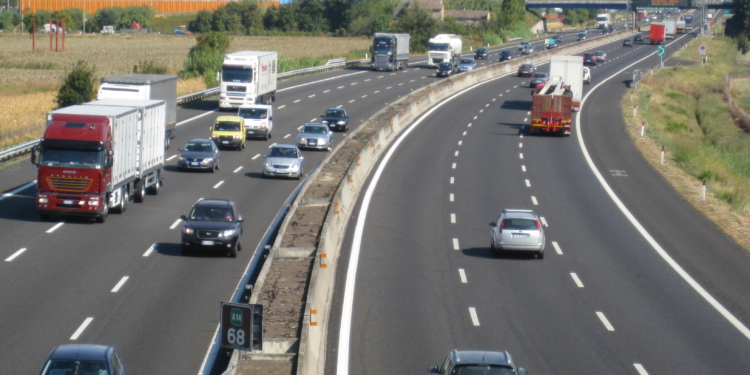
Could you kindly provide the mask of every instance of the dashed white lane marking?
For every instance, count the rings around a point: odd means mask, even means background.
[[[343,105],[339,105],[335,108],[339,108],[343,107]]]
[[[523,143],[519,143],[519,148],[523,148]]]
[[[454,177],[450,177],[450,184],[454,184]]]
[[[530,115],[532,113],[529,111],[528,110],[527,115]]]
[[[455,151],[454,157],[455,155],[456,157],[459,155],[459,151]]]
[[[311,94],[313,95],[309,95],[308,98],[312,98],[315,97],[315,94]]]
[[[474,116],[473,119],[477,119],[478,117],[479,116]]]
[[[598,311],[596,313],[597,315],[608,331],[613,331],[615,330],[606,317],[602,312]]]
[[[363,81],[367,82],[371,81],[371,79],[366,79]]]
[[[270,148],[276,145],[278,143],[273,143],[269,145],[268,148]]]
[[[381,75],[382,76],[375,77],[379,79],[385,77]]]
[[[579,278],[576,273],[570,273],[571,276],[576,284],[579,288],[584,288],[584,286],[580,279]]]
[[[292,135],[290,134],[288,134],[283,137],[285,139],[289,137],[290,136]]]
[[[115,286],[111,291],[111,293],[117,293],[119,290],[125,283],[129,278],[129,276],[124,276]]]
[[[399,83],[398,85],[400,86],[404,84],[405,83]]]
[[[519,153],[520,160],[521,159],[523,159],[523,153]]]
[[[53,232],[64,224],[64,222],[59,222],[59,223],[55,225],[51,228],[46,231],[46,233],[51,233]]]
[[[502,96],[504,94],[501,94],[498,96]]]
[[[376,94],[380,92],[380,90],[376,90],[378,91],[375,91],[372,93]]]
[[[214,184],[213,188],[216,189],[220,187],[224,182],[225,181],[220,181],[215,185]]]
[[[455,224],[456,222],[456,215],[453,213],[451,213],[450,218],[452,224]]]
[[[293,101],[293,103],[297,103],[301,101],[301,99],[296,99],[298,100]]]
[[[476,326],[480,326],[480,324],[477,316],[476,309],[473,307],[469,307],[469,311],[473,325]]]
[[[459,146],[462,145],[462,140],[459,140],[458,143]]]
[[[511,90],[509,89],[507,90],[505,91],[508,92]]]
[[[238,172],[242,169],[243,169],[243,166],[240,166],[234,170],[233,173],[237,173]]]
[[[528,120],[528,118],[524,118],[524,120],[522,121],[527,122]]]
[[[479,113],[483,113],[483,109],[480,109]]]
[[[349,103],[355,102],[355,100],[350,100]]]
[[[250,159],[253,160],[254,160],[261,156],[261,154],[257,154]]]
[[[467,284],[467,279],[466,277],[465,270],[461,268],[458,269],[461,282],[465,284],[466,282]]]
[[[537,200],[535,196],[531,196],[531,198],[533,205],[538,205],[538,204]]]
[[[285,105],[281,105],[283,106],[280,106],[276,109],[281,109],[285,107]]]
[[[170,157],[166,159],[166,161],[170,161],[176,157],[177,157],[177,155],[174,155],[170,156]]]
[[[464,131],[462,135],[465,136],[467,133],[467,131]]]
[[[471,127],[472,125],[472,123],[468,123],[468,125],[466,126]]]
[[[360,98],[365,98],[369,95],[364,95]]]
[[[525,165],[523,165],[521,166],[522,172],[526,172],[526,168]]]
[[[556,241],[553,241],[551,242],[553,246],[554,247],[557,254],[562,255],[563,253],[559,245]]]
[[[313,118],[308,122],[316,122],[314,121],[318,118],[316,117],[314,118]]]
[[[410,83],[416,81],[412,79],[412,80],[409,81]]]
[[[525,183],[527,187],[530,187],[530,181],[527,179],[526,178]]]
[[[496,98],[494,98],[493,97],[492,102],[495,102],[496,100]]]
[[[27,250],[27,248],[21,248],[9,257],[5,259],[6,262],[10,262]]]
[[[490,105],[490,104],[489,103],[484,106],[487,107]],[[493,98],[493,100],[494,100],[494,99]]]
[[[456,250],[460,250],[460,248],[458,238],[453,238],[452,241],[453,245],[453,249]]]
[[[168,228],[172,230],[174,229],[181,223],[182,219],[178,219]]]
[[[648,373],[643,366],[639,363],[634,363],[634,366],[640,375],[649,375]]]
[[[449,197],[449,201],[452,202],[454,201],[454,194],[452,193],[450,193]]]
[[[514,88],[518,88],[517,84],[516,86],[512,87]]]
[[[155,249],[156,248],[156,244],[153,244],[144,252],[143,257],[148,257]],[[182,220],[178,220],[175,224],[179,223]],[[170,229],[173,229],[171,226]]]
[[[523,133],[519,133],[519,137],[522,138],[523,138]]]
[[[356,85],[357,83],[358,82],[354,82],[349,85]]]
[[[544,217],[540,217],[540,221],[541,221],[543,226],[546,227],[548,227],[548,225],[545,218]]]
[[[456,163],[452,163],[452,169],[456,169]]]
[[[337,87],[337,89],[345,88],[343,87],[345,86],[341,86]]]
[[[92,321],[93,321],[93,317],[87,317],[84,321],[69,339],[73,341],[78,339],[78,338]]]
[[[303,125],[304,126],[300,126],[296,129],[299,131],[301,131],[301,129],[305,126]]]
[[[386,90],[393,88],[391,87],[387,87]]]
[[[323,93],[327,93],[330,92],[330,89],[328,90],[323,91]]]

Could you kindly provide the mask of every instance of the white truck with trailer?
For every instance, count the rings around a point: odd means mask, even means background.
[[[665,26],[665,37],[668,39],[674,39],[676,35],[677,29],[676,19],[665,19],[664,18],[663,23]]]
[[[550,82],[558,76],[560,81],[568,85],[572,93],[572,111],[579,111],[582,98],[584,68],[581,56],[552,56],[550,63]]]
[[[277,88],[278,52],[260,51],[241,51],[225,55],[221,71],[219,109],[237,108],[255,104],[269,104],[274,101]]]
[[[434,37],[429,39],[428,44],[428,67],[432,68],[437,66],[442,62],[452,62],[455,64],[460,60],[462,52],[462,38],[460,35],[452,34],[439,34]]]
[[[101,78],[97,98],[98,99],[139,100],[162,100],[166,102],[165,148],[168,148],[172,138],[175,138],[176,126],[176,95],[177,75],[148,74],[132,73],[106,77]]]
[[[608,28],[611,22],[610,15],[609,13],[600,13],[602,14],[597,14],[597,24],[599,29],[604,29]]]

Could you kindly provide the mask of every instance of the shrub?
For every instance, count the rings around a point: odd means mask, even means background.
[[[166,66],[158,66],[154,60],[147,60],[149,61],[143,60],[145,61],[139,61],[137,65],[134,65],[133,69],[133,73],[156,74],[165,74],[167,70]]]
[[[83,60],[78,60],[71,71],[67,75],[58,93],[56,100],[59,108],[66,107],[72,105],[84,103],[92,100],[96,97],[95,82],[95,67]]]

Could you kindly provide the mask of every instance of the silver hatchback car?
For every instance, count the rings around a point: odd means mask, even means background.
[[[332,150],[333,133],[329,128],[327,124],[317,123],[306,123],[301,129],[297,139],[297,146],[300,148],[322,149],[330,151]]]
[[[498,256],[505,251],[527,251],[537,255],[537,259],[543,259],[544,255],[545,241],[545,234],[539,218],[533,210],[523,209],[504,209],[497,221],[491,224],[493,228],[491,233],[492,237],[491,244],[491,248],[494,256]]]

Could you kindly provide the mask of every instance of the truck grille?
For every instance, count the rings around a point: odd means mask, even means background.
[[[197,231],[198,238],[218,238],[219,234],[219,232],[218,231],[206,230],[201,230]]]
[[[55,190],[61,191],[76,192],[83,192],[87,191],[92,181],[91,179],[72,178],[52,177],[48,179],[48,184]]]
[[[246,92],[246,87],[244,86],[227,86],[227,91],[230,92]]]
[[[378,65],[388,65],[390,56],[386,54],[382,54],[384,55],[379,55],[375,56],[375,63]]]
[[[231,141],[233,140],[233,136],[219,136],[219,141]]]

